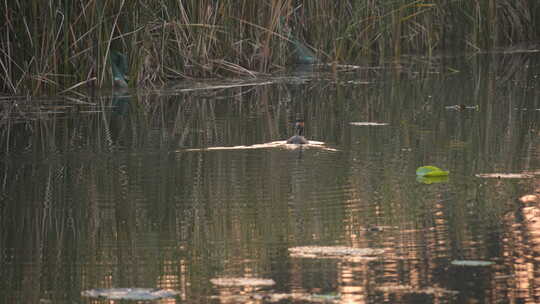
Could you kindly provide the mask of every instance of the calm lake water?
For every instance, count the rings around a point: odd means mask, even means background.
[[[0,303],[119,303],[123,302],[82,297],[81,292],[92,289],[129,287],[171,289],[178,292],[178,297],[153,301],[159,303],[262,303],[266,302],[391,303],[531,303],[540,301],[540,205],[519,203],[518,198],[540,190],[540,54],[503,54],[441,59],[404,58],[399,62],[335,73],[302,69],[268,79],[178,85],[163,90],[104,93],[80,103],[54,100],[3,105],[4,120],[1,127],[0,260]],[[292,136],[292,124],[298,115],[305,119],[305,137],[325,144],[295,149],[282,145],[262,145]],[[231,277],[273,279],[274,286],[219,286],[214,279]],[[449,178],[436,181],[416,180],[416,167],[432,164],[450,172]],[[531,173],[530,178],[481,178],[475,174]],[[298,255],[291,251],[300,246],[322,246],[319,253]],[[353,249],[372,249],[372,254],[357,256]],[[355,122],[375,122],[387,125],[354,125]],[[458,265],[482,260],[480,266]],[[469,107],[462,110],[448,107],[462,104]],[[343,250],[333,254],[323,250]]]

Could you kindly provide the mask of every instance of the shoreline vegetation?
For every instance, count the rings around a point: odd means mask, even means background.
[[[170,80],[234,77],[257,77],[285,69],[288,65],[301,62],[306,58],[329,64],[352,64],[362,61],[377,63],[381,59],[409,54],[432,55],[442,52],[477,52],[538,41],[540,36],[540,2],[536,0],[452,0],[430,1],[399,0],[383,1],[361,0],[323,1],[274,0],[270,1],[236,0],[204,0],[182,1],[174,0],[132,1],[121,0],[59,1],[16,0],[3,2],[4,20],[1,26],[0,45],[0,95],[39,96],[61,94],[85,87],[96,88],[112,87],[114,82],[111,71],[111,54],[121,54],[127,58],[127,77],[130,87],[158,87]]]

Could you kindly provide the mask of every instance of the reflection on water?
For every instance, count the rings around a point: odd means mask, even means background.
[[[516,200],[540,192],[537,173],[540,167],[539,112],[520,109],[539,109],[539,57],[529,53],[457,59],[447,58],[429,65],[403,63],[396,69],[357,69],[334,78],[326,74],[302,75],[302,81],[272,81],[250,85],[215,86],[210,90],[168,89],[159,93],[129,92],[93,98],[90,103],[68,104],[70,110],[58,113],[45,101],[40,114],[20,110],[29,105],[4,105],[1,139],[0,248],[0,303],[108,303],[112,302],[81,297],[81,291],[103,288],[155,288],[176,290],[179,296],[157,303],[257,302],[416,303],[535,302],[540,296],[540,247],[539,206],[532,200]],[[352,255],[308,259],[292,255],[290,249],[304,246],[376,250],[370,257]],[[282,141],[293,133],[292,124],[299,112],[306,120],[306,137],[311,141],[325,143],[313,148],[281,149]],[[415,169],[428,163],[451,171],[448,179],[427,184],[416,180]],[[215,278],[260,278],[274,280],[275,286],[220,287],[210,283]],[[475,174],[528,173],[530,178],[478,178]],[[446,107],[458,104],[476,107],[469,111],[449,111]],[[461,265],[455,261],[485,261],[493,264],[479,266]],[[385,125],[365,125],[358,122],[377,122]]]

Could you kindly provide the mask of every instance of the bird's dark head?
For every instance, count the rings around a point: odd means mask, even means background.
[[[304,120],[302,119],[297,119],[295,123],[295,130],[298,135],[302,135],[304,127]]]

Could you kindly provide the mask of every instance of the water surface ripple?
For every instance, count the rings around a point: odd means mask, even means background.
[[[81,297],[81,292],[97,290],[134,291],[173,290],[174,298],[163,299],[158,303],[231,303],[255,301],[354,303],[454,303],[535,302],[538,297],[538,217],[540,211],[531,198],[540,192],[539,90],[534,76],[540,71],[540,58],[531,54],[503,54],[465,58],[446,58],[446,65],[438,61],[364,74],[361,68],[341,75],[303,73],[301,81],[290,81],[294,76],[233,86],[212,83],[212,90],[171,87],[165,90],[96,97],[91,106],[46,119],[6,119],[1,139],[0,248],[0,303],[108,303],[112,300]],[[284,145],[298,116],[305,120],[305,137],[322,143],[308,147]],[[450,172],[447,180],[416,179],[416,167],[432,164]],[[291,254],[291,248],[311,248],[316,254]],[[260,287],[256,282],[273,282]]]

